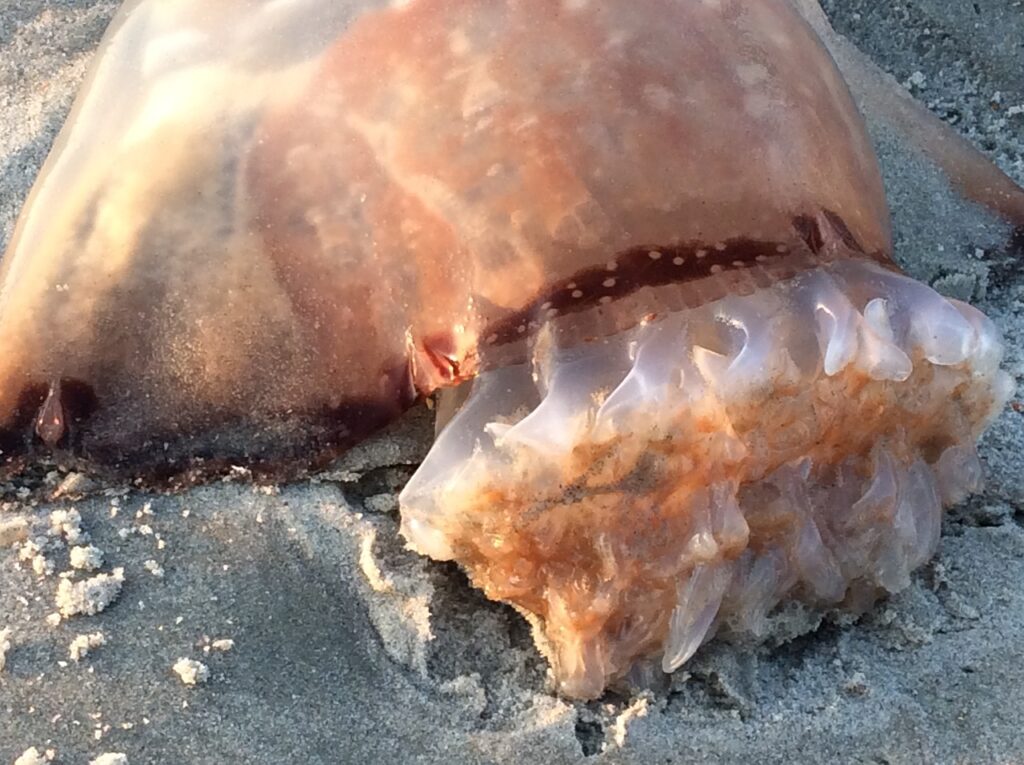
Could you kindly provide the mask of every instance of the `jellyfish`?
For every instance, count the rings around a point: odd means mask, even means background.
[[[430,396],[439,400],[437,441],[401,495],[402,533],[414,551],[459,564],[488,597],[511,604],[529,620],[563,694],[590,699],[646,661],[673,672],[716,632],[761,637],[780,603],[855,609],[903,586],[938,546],[943,507],[978,489],[982,475],[974,443],[1011,394],[999,332],[984,314],[905,275],[895,262],[885,195],[876,157],[851,90],[934,163],[961,194],[1015,224],[1024,221],[1024,192],[894,87],[829,29],[816,4],[805,0],[404,0],[129,0],[116,18],[19,222],[0,272],[0,442],[10,471],[49,451],[100,470],[156,477],[209,474],[235,463],[272,471],[322,463]]]

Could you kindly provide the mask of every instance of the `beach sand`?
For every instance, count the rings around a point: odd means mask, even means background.
[[[594,703],[570,703],[551,694],[547,669],[519,615],[474,591],[456,567],[427,561],[404,550],[397,532],[396,494],[423,454],[432,434],[431,413],[419,409],[315,478],[282,485],[259,485],[241,469],[231,479],[169,496],[96,484],[56,467],[6,487],[0,517],[0,631],[0,757],[9,764],[31,747],[59,764],[86,763],[104,753],[124,753],[129,763],[648,763],[738,762],[997,763],[1024,759],[1024,585],[1024,418],[1011,407],[982,441],[988,489],[947,514],[940,552],[907,589],[855,623],[780,616],[780,644],[751,648],[712,642],[665,686],[629,698],[611,694]],[[899,0],[834,0],[824,3],[838,29],[1022,183],[1024,172],[1024,103],[1024,6],[1011,0]],[[949,294],[974,301],[1000,325],[1008,341],[1007,369],[1019,379],[1024,371],[1024,273],[1008,230],[956,198],[934,172],[881,125],[871,124],[892,203],[898,256],[910,272]],[[108,0],[8,0],[0,6],[0,251],[117,4]]]

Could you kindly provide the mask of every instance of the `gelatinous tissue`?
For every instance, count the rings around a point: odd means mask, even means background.
[[[938,545],[942,508],[978,489],[982,475],[974,441],[1011,395],[998,330],[981,313],[903,275],[893,261],[888,215],[876,158],[842,75],[804,16],[813,5],[776,0],[512,1],[136,0],[122,9],[26,206],[0,271],[0,447],[13,466],[47,450],[102,466],[167,475],[246,462],[261,468],[330,457],[438,390],[448,413],[430,454],[401,495],[402,530],[414,550],[462,565],[475,585],[527,615],[564,694],[588,698],[642,667],[676,670],[713,634],[761,637],[780,603],[859,609],[902,587]],[[1019,208],[1024,192],[958,145],[956,183],[1002,215]]]

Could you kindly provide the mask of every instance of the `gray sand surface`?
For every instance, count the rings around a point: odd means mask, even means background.
[[[86,763],[106,752],[124,752],[130,763],[524,762],[665,763],[714,762],[1000,763],[1024,761],[1024,457],[1024,420],[1008,408],[982,443],[989,488],[948,515],[939,556],[916,576],[911,587],[853,625],[831,621],[786,643],[754,649],[712,643],[663,688],[576,705],[556,698],[524,622],[512,610],[486,601],[453,566],[433,564],[405,551],[397,534],[396,493],[422,456],[432,430],[429,412],[419,410],[313,479],[280,486],[258,486],[246,475],[171,496],[85,483],[55,466],[2,491],[0,549],[0,630],[11,629],[0,679],[0,765],[12,762],[30,747],[54,750],[57,764]],[[824,4],[839,29],[1022,182],[1024,178],[1024,107],[1024,4],[1010,0],[830,0]],[[972,299],[1003,328],[1010,348],[1006,366],[1019,380],[1024,372],[1024,279],[1010,231],[952,195],[932,168],[872,120],[893,208],[898,254],[910,272],[952,295]],[[7,0],[0,5],[0,250],[64,116],[102,31],[118,6],[111,0]],[[51,620],[71,543],[94,545],[104,556],[98,571],[76,571],[73,582],[123,568],[123,586],[102,613]],[[210,670],[206,682],[187,687],[171,668],[181,658],[199,660]],[[106,640],[75,663],[68,652],[74,638],[100,632]],[[77,509],[87,539],[76,539],[74,516],[51,530],[51,512]],[[783,614],[778,629],[806,630],[806,619]],[[43,556],[34,571],[27,539],[37,539]]]

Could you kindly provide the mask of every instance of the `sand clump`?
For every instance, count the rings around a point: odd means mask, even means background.
[[[129,765],[128,757],[123,753],[105,753],[89,761],[89,765]]]
[[[10,639],[13,631],[8,627],[6,627],[0,630],[0,673],[6,668],[7,655],[12,648],[12,643]]]
[[[179,658],[171,668],[178,676],[183,684],[187,686],[195,686],[205,684],[208,680],[210,676],[210,670],[205,664],[197,660],[186,658]]]
[[[85,571],[93,571],[99,569],[103,564],[104,557],[102,550],[93,545],[71,547],[69,554],[69,563],[72,568]]]
[[[88,542],[88,535],[82,528],[82,519],[78,509],[63,509],[52,511],[49,518],[50,524],[49,533],[51,537],[63,538],[68,545],[80,545]]]
[[[35,574],[40,577],[53,575],[55,569],[55,565],[45,552],[50,546],[45,538],[25,540],[18,548],[18,557],[20,561],[30,567]]]
[[[41,752],[35,747],[29,747],[14,761],[14,765],[47,765],[55,760],[55,750],[49,749]]]
[[[13,545],[21,543],[27,540],[30,526],[29,518],[20,515],[9,518],[0,518],[0,547],[9,547]]]
[[[117,599],[120,594],[124,581],[124,569],[119,567],[109,574],[99,574],[81,581],[73,582],[65,578],[60,581],[56,596],[56,605],[63,618],[81,614],[94,615],[101,612]]]
[[[94,632],[92,633],[79,635],[74,638],[69,646],[69,655],[72,661],[78,663],[90,653],[95,648],[105,645],[107,641],[103,632]]]

